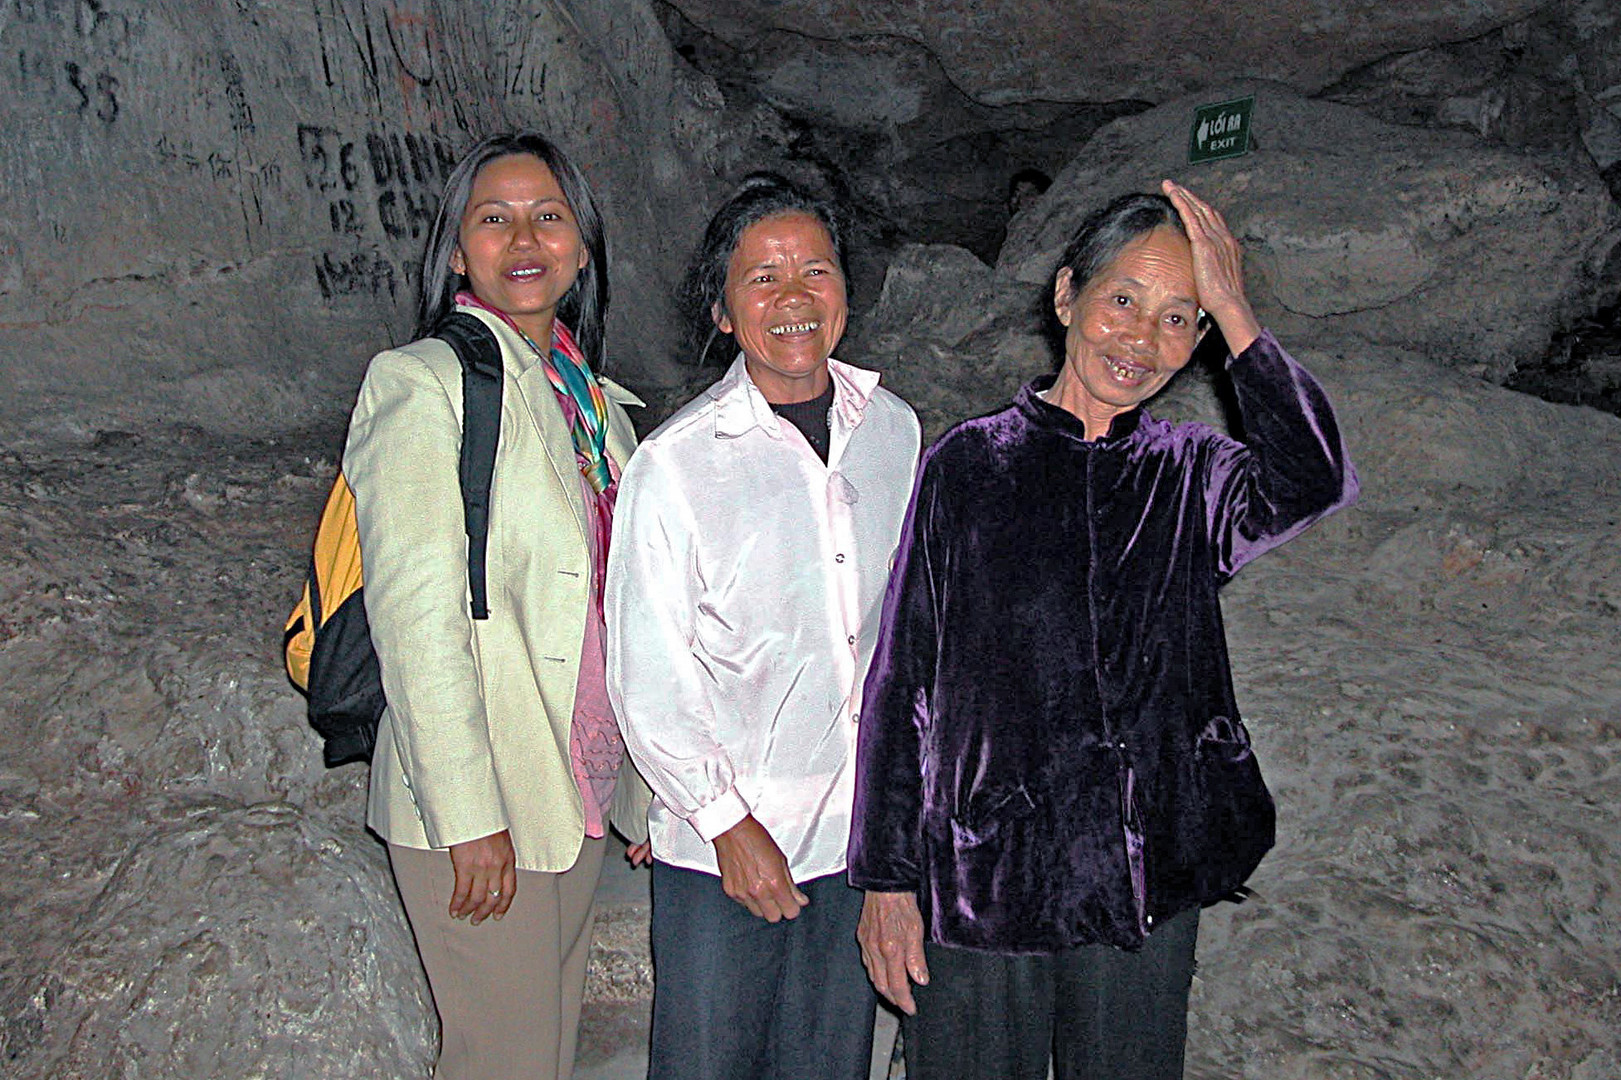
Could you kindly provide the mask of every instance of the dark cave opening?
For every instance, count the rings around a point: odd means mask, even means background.
[[[1577,322],[1568,330],[1556,335],[1541,365],[1524,367],[1511,375],[1504,385],[1552,402],[1587,406],[1621,416],[1621,301]]]

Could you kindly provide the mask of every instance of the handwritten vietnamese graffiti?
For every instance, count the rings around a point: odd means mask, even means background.
[[[435,134],[370,131],[358,139],[346,137],[338,128],[299,124],[296,135],[306,189],[324,200],[330,234],[347,242],[341,250],[329,250],[316,258],[316,281],[326,299],[359,292],[395,297],[407,277],[387,257],[375,251],[356,253],[350,245],[380,231],[387,240],[411,245],[424,239],[436,212],[439,191],[456,161],[451,143]]]
[[[111,0],[74,0],[66,4],[54,0],[11,0],[9,16],[20,24],[50,27],[55,33],[27,36],[25,45],[15,53],[17,70],[23,88],[64,95],[74,114],[112,125],[122,113],[121,93],[140,16],[132,17],[113,8]],[[59,48],[51,49],[40,44],[54,39]]]
[[[389,4],[366,3],[362,0],[312,0],[322,77],[325,86],[350,107],[402,110],[405,130],[442,127],[453,121],[456,127],[468,128],[459,101],[467,94],[450,45],[468,32],[454,19],[446,31],[436,14],[440,5],[419,1],[414,5],[402,0]]]
[[[400,283],[399,276],[394,265],[387,257],[376,251],[363,251],[340,255],[325,252],[316,258],[315,267],[317,285],[324,299],[330,301],[342,296],[366,293],[373,295],[387,294],[391,300],[396,299]]]
[[[252,107],[248,100],[242,69],[234,54],[228,51],[222,51],[219,57],[219,69],[225,84],[225,94],[230,112],[230,124],[233,131],[238,137],[252,134],[255,129]]]
[[[297,128],[297,142],[307,188],[328,196],[332,233],[359,235],[367,221],[373,221],[393,240],[420,239],[431,224],[440,187],[456,162],[452,145],[437,135],[370,131],[359,141],[344,138],[338,129],[305,124]],[[361,206],[368,206],[374,213],[363,219]]]

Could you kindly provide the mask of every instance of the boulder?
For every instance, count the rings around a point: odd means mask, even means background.
[[[364,831],[365,767],[321,768],[319,742],[279,664],[280,625],[296,596],[315,516],[336,469],[320,449],[338,443],[336,428],[259,440],[173,427],[146,433],[105,431],[82,442],[0,450],[0,665],[0,899],[19,931],[0,937],[0,1058],[17,1080],[271,1075],[295,1077],[427,1076],[438,1032],[431,1001],[380,843]],[[590,967],[588,997],[628,1009],[645,1004],[650,983],[645,908],[622,897],[604,910]]]
[[[70,906],[35,897],[7,909],[26,926],[52,914],[65,919],[69,928],[46,953],[9,972],[0,1005],[0,1049],[15,1080],[89,1080],[112,1076],[426,1076],[438,1038],[431,1000],[381,849],[356,829],[331,832],[288,804],[175,803],[145,800],[130,804],[123,824],[76,842],[99,844],[108,852],[94,868],[74,868],[91,879],[91,890],[69,887],[79,902]],[[39,819],[43,852],[10,850],[9,855],[59,852],[87,822],[55,814]]]
[[[1268,83],[1243,83],[1216,89],[1111,123],[1084,146],[1041,201],[1012,223],[997,273],[1036,286],[1046,283],[1064,244],[1086,214],[1118,193],[1156,189],[1161,177],[1178,178],[1220,208],[1244,243],[1251,296],[1261,317],[1289,341],[1365,343],[1394,347],[1498,381],[1543,355],[1553,334],[1598,309],[1617,288],[1611,257],[1621,240],[1621,213],[1587,156],[1573,150],[1515,150],[1468,134],[1391,125],[1347,106],[1307,99]],[[1185,164],[1194,106],[1254,94],[1250,154],[1196,167]]]
[[[1053,368],[1055,354],[1043,332],[1044,322],[1035,291],[1019,281],[999,276],[970,252],[950,245],[910,245],[900,249],[891,262],[880,295],[840,353],[858,363],[881,370],[884,385],[904,398],[919,414],[926,446],[952,423],[1006,401],[1026,380]]]

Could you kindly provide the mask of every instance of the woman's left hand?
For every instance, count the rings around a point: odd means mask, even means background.
[[[450,845],[449,851],[454,874],[454,885],[448,913],[452,919],[469,918],[471,925],[478,925],[487,918],[501,919],[513,903],[517,887],[515,853],[509,830],[504,830],[472,841]]]
[[[632,867],[637,867],[645,865],[650,865],[652,861],[650,840],[639,843],[627,845],[625,854],[627,859]]]
[[[1243,283],[1241,248],[1219,212],[1187,189],[1167,179],[1162,182],[1162,190],[1176,208],[1187,232],[1192,251],[1193,269],[1199,304],[1217,323],[1232,355],[1239,355],[1260,335],[1261,329],[1248,302]]]

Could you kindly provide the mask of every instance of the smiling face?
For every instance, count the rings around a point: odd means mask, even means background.
[[[515,154],[491,160],[478,171],[461,218],[458,245],[450,258],[450,269],[467,277],[472,291],[482,302],[507,313],[542,349],[548,347],[555,310],[589,259],[573,211],[548,165],[530,154]]]
[[[1175,230],[1163,225],[1137,237],[1081,289],[1073,291],[1070,270],[1061,270],[1055,285],[1055,310],[1066,331],[1064,368],[1054,388],[1054,401],[1084,420],[1088,440],[1106,434],[1113,417],[1137,407],[1160,390],[1189,361],[1199,336],[1196,329],[1198,309],[1189,241]]]
[[[803,402],[817,397],[828,385],[827,359],[842,336],[847,318],[846,284],[831,235],[816,217],[798,211],[761,219],[743,231],[729,261],[723,301],[711,311],[719,329],[734,336],[744,354],[747,372],[769,402],[776,404]]]

